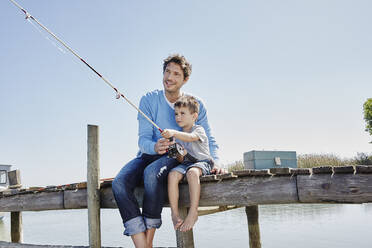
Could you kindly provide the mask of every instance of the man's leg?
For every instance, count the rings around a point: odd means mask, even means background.
[[[192,229],[198,218],[198,209],[200,197],[200,179],[199,179],[202,174],[202,170],[200,168],[196,167],[192,167],[192,168],[188,170],[186,174],[189,187],[190,201],[190,208],[188,214],[180,228],[180,231],[186,232]]]
[[[143,157],[136,158],[131,161],[123,167],[114,180],[112,184],[112,190],[121,215],[124,224],[125,230],[124,234],[132,237],[132,239],[136,247],[145,247],[146,243],[146,235],[145,237],[146,226],[140,211],[138,203],[135,197],[133,192],[136,186],[142,181],[144,168],[153,161],[152,157],[148,156],[141,156]]]
[[[170,170],[175,166],[179,164],[178,161],[172,158],[169,158],[165,155],[161,156],[161,157],[150,164],[145,168],[143,177],[144,179],[144,192],[143,209],[142,213],[144,217],[146,227],[148,230],[147,232],[148,236],[146,237],[149,242],[154,238],[155,228],[159,228],[161,225],[161,214],[165,196],[166,196],[166,189],[167,177]]]
[[[179,216],[178,206],[179,196],[179,183],[182,179],[183,178],[183,174],[177,171],[174,171],[174,170],[169,173],[168,178],[168,197],[171,209],[171,214],[174,227],[175,231],[176,230],[180,227],[183,222],[183,221]]]

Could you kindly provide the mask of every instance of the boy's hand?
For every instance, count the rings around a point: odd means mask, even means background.
[[[163,137],[168,139],[174,136],[175,134],[175,130],[170,129],[166,129],[161,133],[162,137]]]

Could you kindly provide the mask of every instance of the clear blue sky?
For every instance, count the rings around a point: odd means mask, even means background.
[[[314,0],[304,1],[164,1],[71,1],[19,0],[19,4],[65,41],[136,104],[145,92],[162,87],[162,60],[171,53],[178,52],[183,54],[193,63],[193,73],[184,90],[203,98],[207,106],[210,123],[220,147],[221,161],[226,163],[241,159],[244,152],[252,150],[296,150],[298,154],[313,153],[331,153],[344,157],[353,157],[358,152],[371,152],[372,145],[368,143],[372,138],[364,130],[362,107],[367,98],[372,97],[372,29],[371,1]],[[137,149],[137,112],[122,100],[115,100],[113,91],[84,65],[67,51],[62,52],[48,39],[24,19],[24,14],[9,1],[0,1],[0,164],[11,164],[21,169],[23,182],[27,185],[49,185],[84,181],[86,177],[87,124],[100,125],[101,177],[113,177],[125,163],[135,156]]]

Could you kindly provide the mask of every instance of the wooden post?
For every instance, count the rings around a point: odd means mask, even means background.
[[[88,209],[89,240],[89,246],[95,248],[100,248],[101,246],[100,216],[100,179],[99,175],[100,170],[99,165],[99,147],[98,143],[99,139],[99,130],[98,126],[88,125],[88,148],[87,179],[87,187],[88,197],[87,201]]]
[[[22,212],[11,212],[11,241],[14,243],[21,243],[23,242],[23,238],[22,217]],[[9,188],[21,188],[20,172],[19,170],[15,170],[13,171],[8,172],[9,184]]]
[[[249,242],[250,248],[261,248],[260,233],[258,217],[258,207],[257,205],[254,205],[250,206],[246,206],[246,213],[248,222],[249,238]]]
[[[178,248],[194,248],[193,230],[191,228],[191,230],[186,232],[182,232],[178,230],[176,231],[177,247]],[[188,212],[188,208],[184,207],[180,207],[179,210],[180,218],[185,219],[187,216]]]

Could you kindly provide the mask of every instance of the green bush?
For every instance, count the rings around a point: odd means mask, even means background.
[[[339,157],[333,154],[305,154],[301,155],[298,155],[297,159],[298,161],[298,168],[309,168],[323,166],[339,166],[350,165],[354,165],[355,163],[356,162],[351,159],[342,159]]]
[[[354,157],[354,160],[355,164],[360,165],[372,165],[372,155],[369,155],[365,153],[357,153],[357,155],[358,156]]]
[[[236,161],[232,163],[227,165],[228,171],[229,172],[235,171],[244,170],[244,165],[242,160],[237,160],[239,161]]]
[[[370,98],[364,103],[363,108],[364,115],[364,119],[366,122],[366,127],[365,131],[369,132],[369,133],[372,137],[372,98]],[[370,142],[371,144],[372,142],[372,141]]]

